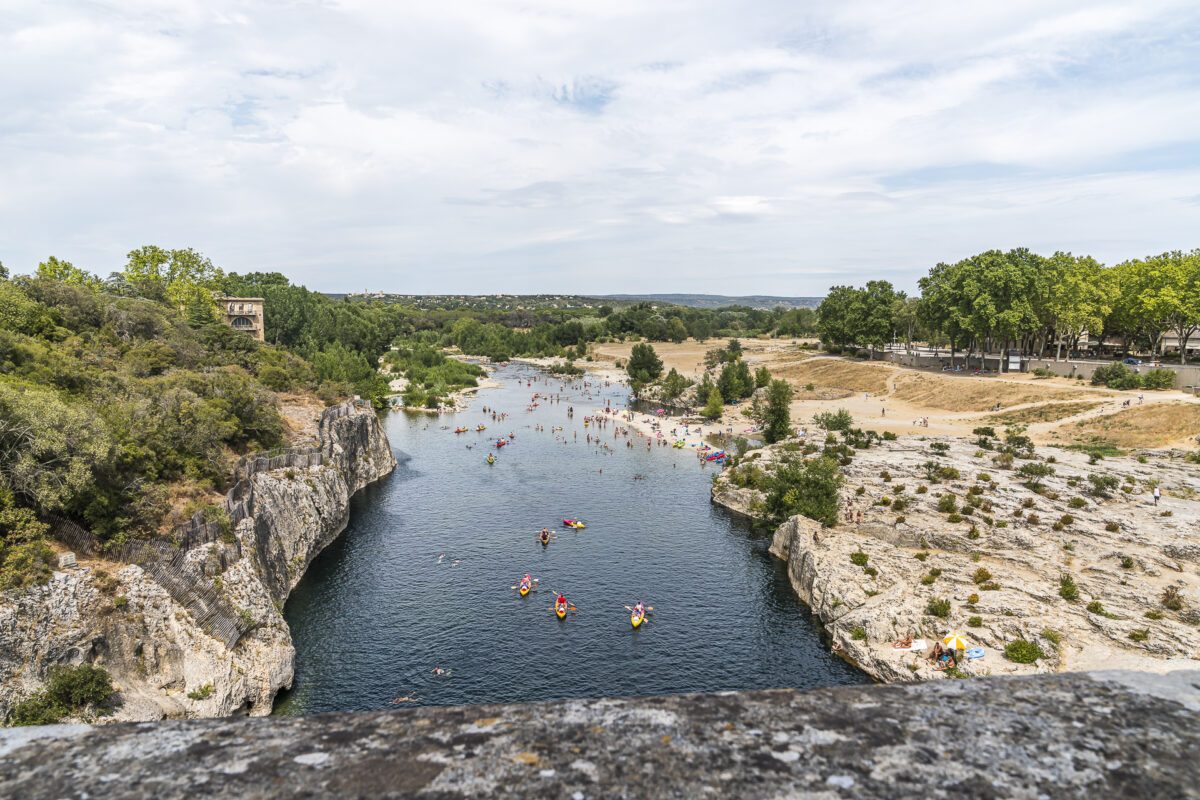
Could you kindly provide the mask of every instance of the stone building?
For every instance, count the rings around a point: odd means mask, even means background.
[[[264,340],[263,306],[264,302],[263,298],[246,298],[221,296],[216,298],[219,312],[223,321],[235,329],[247,333],[253,338],[260,341]]]

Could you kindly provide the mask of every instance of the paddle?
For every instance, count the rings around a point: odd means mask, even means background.
[[[654,607],[647,606],[644,610],[647,612],[650,612],[654,610]],[[633,611],[633,608],[632,608],[628,606],[623,606],[626,610]]]

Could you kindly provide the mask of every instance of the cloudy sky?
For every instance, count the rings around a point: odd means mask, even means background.
[[[1200,3],[1184,2],[797,2],[470,0],[443,2],[152,0],[65,2],[4,0],[0,14],[0,262],[25,273],[51,253],[106,276],[137,245],[194,246],[229,271],[276,270],[319,290],[379,289],[398,292],[693,292],[819,295],[834,283],[884,277],[907,289],[933,264],[994,247],[1089,253],[1105,262],[1200,245]]]

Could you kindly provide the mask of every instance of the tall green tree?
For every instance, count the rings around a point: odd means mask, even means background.
[[[36,273],[37,277],[77,286],[82,286],[98,290],[102,284],[99,278],[67,261],[61,261],[52,255],[45,261],[40,263]]]
[[[817,309],[818,321],[817,325],[820,338],[824,345],[842,347],[854,344],[858,333],[857,321],[855,315],[859,302],[859,291],[849,286],[833,286],[829,291]]]
[[[1060,251],[1047,258],[1045,264],[1049,280],[1045,306],[1049,330],[1055,334],[1056,350],[1055,360],[1060,360],[1063,340],[1068,340],[1068,351],[1073,351],[1084,332],[1099,338],[1104,326],[1104,321],[1112,309],[1110,279],[1101,265],[1089,256],[1078,257]]]
[[[790,405],[793,394],[791,387],[786,381],[777,379],[769,382],[767,394],[767,405],[765,413],[765,420],[764,437],[767,443],[774,443],[787,437],[790,433]]]
[[[646,342],[633,345],[630,358],[626,368],[631,380],[636,384],[645,384],[654,381],[662,374],[663,364],[652,346]]]

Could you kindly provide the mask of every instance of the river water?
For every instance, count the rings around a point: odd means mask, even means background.
[[[383,423],[401,462],[395,472],[354,497],[348,530],[314,560],[284,609],[297,648],[295,687],[278,698],[275,713],[298,715],[337,710],[381,709],[406,696],[414,704],[442,705],[863,683],[865,676],[827,653],[809,616],[788,585],[783,564],[768,554],[769,539],[709,503],[712,467],[702,469],[692,451],[654,446],[633,434],[633,449],[608,426],[584,428],[584,418],[605,403],[624,408],[629,390],[620,386],[571,389],[531,367],[509,366],[495,372],[504,388],[482,390],[464,413],[439,417],[393,412]],[[641,599],[656,610],[637,631],[624,607]],[[561,621],[553,614],[553,591],[563,591],[579,611]],[[562,402],[525,411],[533,392],[562,391]],[[540,590],[524,598],[511,588],[527,571],[540,580]],[[564,529],[562,518],[581,518],[588,526],[582,532]],[[558,532],[547,547],[534,536],[544,525]],[[484,416],[483,405],[511,414],[503,423]],[[611,455],[585,440],[595,434],[614,448]],[[498,435],[516,434],[510,444],[498,450],[492,444]],[[465,425],[472,431],[456,436],[452,429]]]

